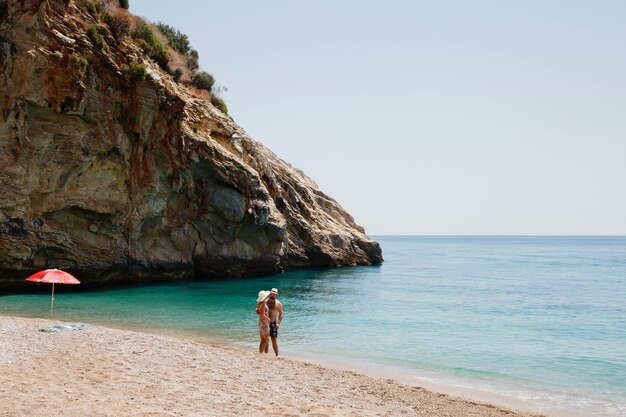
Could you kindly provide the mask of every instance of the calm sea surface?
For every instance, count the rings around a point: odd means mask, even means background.
[[[257,339],[255,300],[258,290],[278,287],[287,314],[278,338],[284,355],[316,360],[383,376],[395,376],[407,381],[488,399],[553,415],[626,416],[626,237],[379,237],[386,261],[382,266],[319,271],[301,271],[263,278],[150,285],[74,293],[64,292],[64,287],[58,285],[55,300],[55,317],[65,321],[76,321],[124,327],[183,332],[199,338],[218,340],[256,349]],[[0,295],[0,314],[36,317],[48,316],[50,295]]]

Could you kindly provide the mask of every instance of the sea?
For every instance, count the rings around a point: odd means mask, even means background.
[[[178,335],[208,342],[228,344],[255,351],[259,348],[255,301],[258,291],[277,287],[286,314],[278,335],[282,355],[426,387],[434,390],[554,416],[626,416],[626,237],[505,237],[373,236],[382,246],[385,262],[379,266],[293,271],[270,277],[202,280],[117,287],[77,292],[56,285],[54,315],[59,320]],[[50,293],[0,295],[0,315],[49,318]]]

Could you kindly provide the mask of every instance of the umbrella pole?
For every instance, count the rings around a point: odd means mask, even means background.
[[[54,297],[54,283],[52,283],[52,293],[51,306],[51,310],[50,315],[51,313],[51,320],[53,317],[53,313]]]

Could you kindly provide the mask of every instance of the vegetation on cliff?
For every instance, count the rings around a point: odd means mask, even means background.
[[[223,99],[218,96],[219,92],[227,91],[222,87],[217,91],[213,89],[216,80],[210,73],[200,70],[199,63],[199,53],[192,46],[188,36],[177,29],[163,22],[159,22],[154,25],[127,12],[129,1],[97,0],[75,0],[78,7],[83,11],[91,15],[96,21],[88,26],[87,34],[95,49],[107,51],[109,46],[99,28],[99,24],[106,25],[117,42],[123,42],[130,37],[146,56],[151,59],[170,75],[175,82],[184,83],[208,94],[207,100],[224,113],[228,115],[228,109]],[[143,80],[146,75],[136,63],[128,62],[121,68],[123,73],[131,75],[132,79],[136,81]]]
[[[103,36],[99,33],[98,28],[95,24],[90,24],[87,30],[87,34],[97,51],[98,50],[105,50],[105,51],[109,49],[109,47],[105,40]]]
[[[162,22],[158,22],[156,25],[160,31],[167,39],[171,47],[177,51],[184,55],[188,55],[191,50],[191,46],[189,41],[188,36],[182,33],[177,29]]]
[[[121,67],[122,73],[130,76],[132,80],[137,81],[141,81],[145,79],[147,73],[146,70],[146,66],[142,63],[138,61],[133,60],[128,64],[123,64]]]
[[[162,68],[167,71],[169,71],[169,63],[171,56],[171,54],[168,49],[154,33],[151,28],[147,23],[141,23],[139,27],[133,32],[133,37],[136,41],[136,44],[141,47],[144,52],[151,58]]]
[[[211,92],[213,86],[215,82],[214,77],[210,74],[206,72],[202,71],[201,72],[197,72],[193,75],[192,80],[193,85],[200,89],[205,90]]]
[[[69,58],[73,66],[77,68],[81,73],[85,72],[89,64],[89,63],[85,57],[76,52],[72,52],[69,56]]]

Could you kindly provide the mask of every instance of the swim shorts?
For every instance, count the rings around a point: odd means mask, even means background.
[[[265,337],[269,336],[269,332],[270,333],[268,324],[265,320],[261,319],[259,319],[258,324],[260,335],[260,337]]]
[[[274,321],[269,324],[269,333],[271,338],[276,338],[278,334],[277,322],[275,321]]]

